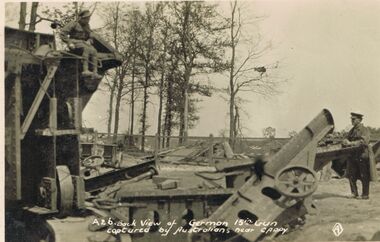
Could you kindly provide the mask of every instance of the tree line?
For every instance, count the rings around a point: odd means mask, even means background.
[[[278,93],[278,86],[282,79],[274,75],[279,63],[260,65],[258,59],[264,55],[272,46],[263,42],[258,33],[253,37],[244,31],[244,26],[252,20],[252,15],[244,15],[244,7],[237,0],[229,2],[229,13],[221,13],[215,3],[195,1],[151,2],[139,3],[117,2],[86,6],[77,3],[65,3],[61,9],[44,8],[37,17],[55,19],[64,23],[75,18],[80,8],[89,7],[100,17],[104,24],[102,28],[94,30],[111,43],[116,50],[122,54],[123,60],[122,65],[107,72],[103,81],[103,86],[109,94],[108,107],[107,130],[109,135],[119,133],[119,128],[121,107],[127,107],[129,111],[129,120],[128,135],[138,134],[145,135],[149,127],[148,117],[152,118],[148,110],[153,98],[158,99],[158,108],[156,133],[162,136],[172,136],[176,130],[181,138],[180,143],[186,140],[188,129],[193,127],[199,118],[197,104],[204,97],[209,97],[216,93],[222,93],[229,106],[229,140],[232,145],[236,137],[242,134],[241,110],[245,101],[241,94],[245,92],[251,92],[259,95],[268,96]],[[225,87],[217,89],[209,84],[209,76],[216,73],[223,75],[221,82],[226,83]],[[169,146],[170,138],[160,140],[162,148]],[[31,21],[31,26],[37,22],[35,17]],[[34,16],[38,8],[34,3]],[[144,139],[142,139],[141,148],[145,146]],[[20,23],[23,18],[20,11]]]

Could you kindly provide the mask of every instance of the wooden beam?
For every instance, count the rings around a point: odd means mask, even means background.
[[[33,54],[29,52],[25,50],[25,51],[20,50],[18,49],[5,47],[5,53],[4,58],[5,56],[5,61],[18,63],[23,64],[32,64],[39,65],[42,63],[42,59],[32,55]]]
[[[78,135],[80,134],[80,130],[76,129],[60,130],[43,129],[34,130],[36,135],[45,136],[56,136],[73,135]]]
[[[31,124],[33,119],[35,116],[42,101],[46,91],[47,91],[50,84],[54,76],[59,64],[59,62],[57,63],[52,64],[48,67],[48,71],[42,84],[34,100],[22,125],[20,138],[23,139]]]

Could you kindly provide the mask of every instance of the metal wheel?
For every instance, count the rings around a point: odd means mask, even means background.
[[[69,168],[67,166],[63,165],[61,166],[57,166],[56,169],[57,173],[57,177],[58,183],[57,181],[58,189],[58,202],[59,216],[63,217],[69,215],[72,210],[73,206],[74,194],[74,187],[72,179]]]
[[[275,177],[275,188],[282,194],[289,197],[296,198],[303,198],[308,196],[313,193],[316,189],[318,184],[316,174],[314,171],[305,166],[290,166],[286,167],[278,172]]]
[[[95,155],[85,158],[82,162],[82,165],[87,168],[96,168],[100,166],[104,163],[104,159],[103,156]]]

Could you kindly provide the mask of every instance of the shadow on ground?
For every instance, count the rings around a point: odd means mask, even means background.
[[[348,197],[340,194],[328,193],[321,193],[323,194],[319,194],[313,195],[313,199],[317,199],[320,200],[333,197],[338,198],[345,198],[349,199]]]

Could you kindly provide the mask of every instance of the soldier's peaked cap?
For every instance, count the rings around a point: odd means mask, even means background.
[[[354,111],[350,113],[351,115],[351,117],[357,117],[361,119],[362,119],[364,115],[359,111]]]
[[[91,14],[89,10],[81,10],[78,15],[80,18],[84,18],[92,16],[91,15]]]

